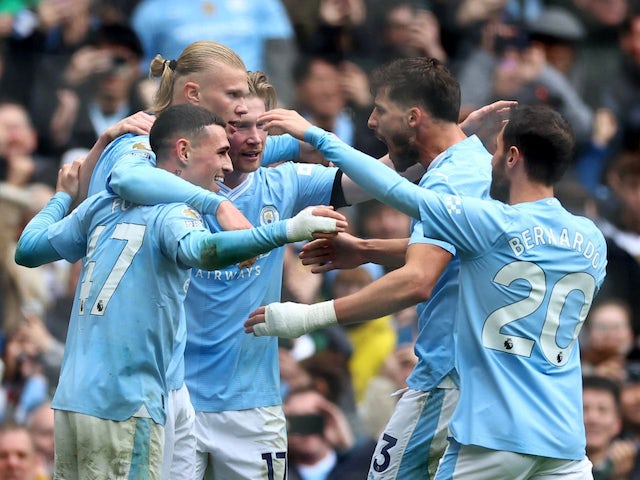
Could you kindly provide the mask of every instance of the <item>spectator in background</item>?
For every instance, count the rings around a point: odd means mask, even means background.
[[[5,62],[5,71],[0,89],[6,97],[27,106],[35,126],[40,135],[38,150],[40,154],[55,157],[57,153],[48,136],[50,119],[57,104],[57,95],[51,94],[69,81],[66,76],[68,67],[74,53],[89,43],[92,32],[97,28],[98,23],[92,13],[90,0],[41,0],[34,10],[22,10],[19,24],[23,27],[20,31],[14,31],[14,35],[8,40]]]
[[[581,66],[583,78],[582,83],[582,99],[593,109],[601,106],[601,92],[604,86],[615,78],[615,72],[622,56],[619,39],[619,32],[629,11],[629,0],[573,0],[573,2],[560,1],[563,6],[572,7],[574,12],[580,19],[586,30],[586,34],[580,46],[579,56],[577,60]]]
[[[393,412],[400,397],[407,387],[406,380],[417,363],[418,359],[414,352],[414,343],[401,343],[396,347],[394,352],[388,356],[377,375],[371,378],[364,393],[364,398],[358,403],[358,415],[362,423],[363,431],[373,438],[378,438],[382,433]]]
[[[342,77],[339,65],[327,57],[319,56],[301,57],[295,66],[293,75],[296,86],[296,109],[312,123],[334,133],[346,143],[354,146],[355,140],[356,121],[347,109],[347,99],[345,93],[341,87]]]
[[[140,110],[150,107],[151,99],[144,91],[144,86],[148,81],[141,78],[140,63],[143,53],[142,47],[136,33],[129,27],[123,24],[106,24],[98,27],[93,34],[89,44],[75,52],[65,73],[66,84],[56,92],[58,102],[48,127],[49,136],[56,151],[63,152],[70,149],[79,148],[89,150],[104,131],[110,126]]]
[[[541,9],[536,18],[526,23],[528,35],[531,42],[540,46],[549,65],[555,69],[566,78],[582,99],[583,89],[583,73],[581,69],[582,65],[576,62],[581,42],[585,39],[586,30],[578,17],[572,13],[569,9],[557,6],[549,6]]]
[[[621,464],[617,468],[621,473],[620,477],[634,480],[640,477],[640,455],[638,455],[638,447],[640,440],[640,371],[639,364],[635,362],[629,364],[627,379],[621,386],[620,395],[622,411],[623,428],[620,437],[621,439],[615,452],[619,460],[614,459],[614,465],[617,463]]]
[[[510,98],[525,104],[541,104],[550,106],[563,115],[569,122],[575,134],[577,144],[581,146],[589,140],[592,128],[593,113],[564,74],[555,68],[547,57],[548,50],[540,40],[532,41],[529,37],[529,25],[518,24],[499,17],[483,27],[482,42],[459,67],[459,74],[462,96],[461,116],[463,117],[471,110],[497,99]],[[544,35],[565,38],[568,34],[573,38],[580,33],[577,29],[577,24],[567,33],[566,21],[554,21],[545,25]],[[532,24],[534,30],[541,27]]]
[[[640,204],[637,196],[640,191],[640,153],[624,152],[615,157],[607,167],[605,178],[607,188],[601,188],[596,196],[598,211],[597,224],[603,232],[607,241],[608,274],[599,294],[599,299],[610,298],[621,298],[628,302],[633,312],[633,328],[636,335],[640,334],[640,297],[637,293],[640,289]]]
[[[34,446],[39,459],[40,464],[49,477],[53,477],[54,457],[54,413],[49,401],[45,401],[32,411],[28,417],[26,425],[33,440]]]
[[[344,414],[339,408],[316,391],[307,389],[290,392],[284,400],[283,406],[287,422],[289,467],[287,479],[292,480],[301,480],[311,478],[319,480],[353,480],[365,478],[369,467],[369,461],[373,451],[374,444],[370,442],[355,447],[355,437]]]
[[[55,185],[58,165],[55,161],[37,154],[38,134],[34,126],[28,111],[24,106],[16,102],[6,101],[8,102],[0,102],[0,130],[3,137],[0,141],[0,180],[19,187],[25,187],[29,182],[42,181],[50,185]]]
[[[285,105],[289,105],[292,99],[288,97],[288,93],[293,91],[291,68],[297,54],[294,35],[287,13],[280,0],[262,0],[258,2],[230,0],[224,0],[213,2],[203,2],[192,0],[177,3],[172,0],[141,0],[133,13],[131,23],[141,40],[145,55],[142,65],[148,66],[152,58],[158,53],[169,60],[178,58],[182,50],[194,41],[205,40],[213,40],[222,43],[236,52],[244,62],[250,71],[263,71],[267,73],[279,93],[280,101]]]
[[[594,305],[586,319],[584,327],[584,341],[581,345],[582,350],[581,361],[584,375],[596,375],[609,378],[618,382],[625,381],[627,373],[627,358],[634,346],[634,333],[632,329],[631,311],[628,304],[622,300],[614,299],[606,299]]]
[[[356,233],[365,238],[376,238],[385,239],[404,238],[410,233],[411,219],[405,214],[376,200],[371,200],[357,206],[356,224]]]
[[[14,480],[46,480],[50,479],[43,471],[39,469],[39,464],[33,441],[26,427],[17,425],[12,423],[4,423],[0,428],[0,478]]]
[[[4,368],[2,380],[2,390],[0,398],[1,411],[0,418],[4,421],[9,420],[22,424],[26,422],[27,417],[34,409],[48,398],[48,382],[43,373],[42,363],[34,353],[33,345],[18,331],[7,334],[3,357]]]
[[[378,48],[371,52],[375,66],[383,64],[398,58],[424,56],[435,58],[444,63],[447,63],[447,54],[441,42],[439,20],[428,7],[428,2],[422,2],[414,0],[394,0],[385,2],[378,6],[380,21],[379,31],[381,32]]]
[[[625,150],[640,152],[640,5],[637,10],[633,11],[622,24],[619,43],[622,54],[619,64],[609,73],[606,80],[599,84],[603,106],[610,109],[618,120],[619,131],[615,141],[615,151]]]
[[[387,358],[392,354],[396,344],[397,336],[391,316],[384,316],[370,321],[346,326],[345,330],[353,347],[353,352],[349,359],[349,367],[356,403],[362,402],[369,381],[380,371]],[[331,284],[332,298],[340,298],[360,290],[385,273],[381,266],[373,264],[366,264],[352,269],[331,271],[327,273]]]
[[[586,439],[586,449],[588,458],[593,463],[593,480],[619,480],[626,477],[621,476],[623,466],[618,458],[612,456],[612,449],[615,444],[615,439],[622,430],[622,418],[620,400],[620,390],[617,382],[604,376],[584,376],[583,381],[583,410]],[[614,458],[616,458],[618,465],[614,465]]]

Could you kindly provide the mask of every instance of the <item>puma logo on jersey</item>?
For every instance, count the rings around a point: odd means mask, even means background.
[[[448,195],[445,199],[445,203],[447,207],[447,211],[451,214],[461,214],[462,212],[460,206],[462,202],[460,197],[452,195]]]
[[[138,142],[132,145],[132,149],[151,151],[152,151],[149,145],[142,142]]]

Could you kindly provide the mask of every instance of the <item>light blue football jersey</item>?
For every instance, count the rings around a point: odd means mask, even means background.
[[[84,257],[76,298],[73,305],[60,378],[52,404],[53,408],[119,421],[129,418],[143,406],[156,423],[165,424],[167,386],[165,375],[176,348],[177,331],[184,320],[183,303],[190,277],[190,267],[177,265],[178,241],[193,231],[208,232],[197,212],[186,205],[174,204],[149,207],[132,205],[105,191],[88,198],[73,213],[49,227],[49,241],[62,257],[72,262]],[[144,296],[135,291],[134,285],[144,285]]]
[[[415,345],[415,352],[419,361],[406,381],[409,387],[416,390],[428,391],[438,386],[445,376],[451,373],[452,379],[457,382],[457,375],[453,372],[455,363],[453,332],[458,299],[458,283],[459,259],[454,256],[433,289],[430,300],[417,305],[418,321],[418,334]],[[444,193],[481,198],[488,198],[491,178],[491,156],[475,135],[450,147],[434,159],[420,182],[420,187],[440,193]],[[437,245],[455,255],[455,248],[447,243],[426,238],[421,223],[414,220],[410,243],[429,243]]]
[[[510,206],[497,201],[436,194],[412,184],[387,167],[341,142],[319,128],[312,127],[305,132],[305,139],[374,197],[422,221],[424,235],[454,244],[460,260],[459,300],[454,337],[456,349],[456,365],[460,378],[461,396],[450,426],[454,438],[460,443],[547,457],[580,460],[585,456],[585,443],[578,335],[593,299],[606,276],[606,243],[602,234],[590,219],[569,214],[554,197]]]
[[[240,269],[236,266],[209,272],[194,268],[186,302],[188,340],[185,354],[186,382],[196,411],[210,412],[233,411],[281,404],[277,342],[277,338],[248,336],[242,327],[251,312],[259,306],[280,300],[283,265],[284,249],[279,248],[259,257],[253,266]],[[243,183],[232,190],[221,184],[221,192],[239,208],[252,224],[257,226],[292,217],[307,206],[319,204],[328,204],[337,170],[316,165],[287,163],[274,168],[261,168],[249,175]],[[219,229],[214,217],[207,215],[205,221],[213,232]]]
[[[451,196],[438,198],[432,195],[420,204],[426,234],[455,243],[461,260],[460,277],[460,300],[455,334],[457,363],[461,384],[461,397],[449,427],[458,443],[548,457],[579,460],[585,456],[585,439],[582,409],[581,371],[578,342],[578,335],[595,294],[604,280],[606,263],[606,245],[603,235],[590,220],[570,214],[553,198],[510,206],[494,201],[480,201]]]
[[[208,196],[202,196],[203,190],[162,170],[154,168],[156,162],[155,155],[149,145],[149,137],[145,135],[124,134],[110,143],[101,155],[92,174],[89,190],[90,195],[106,190],[142,204],[151,205],[160,203],[183,202],[191,204],[197,209],[204,211]],[[289,135],[268,136],[262,161],[265,166],[276,161],[293,159],[299,155],[299,142]],[[184,384],[184,350],[186,343],[186,326],[182,325],[179,329],[174,361],[170,364],[167,374],[170,389],[178,389]],[[140,184],[137,177],[132,175],[132,169],[143,169],[144,183]],[[126,192],[136,192],[136,198],[129,198]],[[116,179],[111,178],[116,167]]]

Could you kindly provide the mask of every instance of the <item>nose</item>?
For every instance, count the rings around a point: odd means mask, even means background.
[[[246,103],[245,97],[244,96],[240,98],[239,97],[236,107],[233,111],[238,115],[243,115],[248,113],[248,109]]]
[[[258,145],[262,143],[262,139],[260,133],[264,131],[254,124],[250,129],[250,130],[246,139],[246,142],[251,145]]]
[[[374,130],[377,126],[377,121],[375,117],[375,112],[372,112],[369,117],[367,123],[368,128]]]
[[[225,173],[229,173],[233,172],[233,167],[232,162],[228,153],[226,154],[222,164],[222,169]]]

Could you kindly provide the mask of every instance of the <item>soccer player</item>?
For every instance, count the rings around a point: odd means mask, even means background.
[[[278,348],[276,339],[251,337],[244,334],[243,321],[252,310],[263,304],[280,299],[283,267],[284,249],[277,249],[259,257],[255,264],[241,269],[231,267],[210,272],[194,269],[186,303],[188,340],[185,353],[186,381],[196,413],[196,430],[198,457],[195,478],[280,478],[285,477],[287,438],[279,384]],[[284,163],[274,168],[260,167],[268,136],[256,119],[276,104],[276,91],[261,72],[249,74],[249,96],[244,100],[248,111],[234,125],[235,132],[230,138],[231,156],[235,171],[220,182],[220,193],[231,200],[252,223],[260,225],[292,216],[309,205],[320,203],[338,207],[370,197],[336,169],[310,164]],[[212,229],[216,228],[215,218],[205,214],[205,220]]]
[[[242,322],[255,307],[280,298],[283,252],[275,250],[262,258],[251,268],[239,272],[227,269],[213,274],[194,270],[194,276],[186,302],[188,325],[188,339],[186,353],[186,380],[196,411],[196,432],[199,455],[197,474],[208,465],[208,474],[223,478],[231,477],[256,478],[267,473],[279,478],[285,469],[286,434],[278,383],[277,342],[273,339],[257,339],[243,334]],[[308,165],[285,164],[271,169],[259,168],[261,152],[267,137],[258,116],[275,105],[275,92],[263,76],[258,72],[250,75],[250,95],[246,101],[248,112],[235,126],[237,130],[230,140],[234,172],[226,177],[221,190],[253,223],[263,222],[273,216],[284,218],[310,202],[327,202],[335,208],[370,198],[337,169]],[[485,152],[485,191],[488,187],[490,171],[489,154]],[[442,66],[433,75],[446,81],[454,80]],[[465,137],[455,123],[457,110],[449,115],[461,141]],[[476,138],[464,151],[468,153],[475,147],[483,150]],[[412,81],[420,82],[421,70],[413,72]],[[248,454],[240,458],[232,453],[241,449]],[[217,305],[215,318],[209,314],[212,305]],[[265,445],[271,445],[272,451],[266,450]]]
[[[140,113],[129,121],[134,131],[119,137],[104,150],[106,139],[101,138],[81,168],[81,190],[93,194],[107,188],[126,200],[141,204],[152,204],[172,202],[186,202],[200,212],[213,214],[220,228],[227,230],[252,226],[231,202],[207,189],[203,189],[161,169],[153,168],[155,157],[150,150],[145,129],[148,125],[150,115]],[[159,77],[160,81],[153,109],[158,117],[173,104],[192,104],[205,107],[232,124],[247,113],[245,98],[248,93],[247,74],[243,61],[232,50],[216,42],[202,41],[189,45],[176,60],[166,60],[158,55],[152,62],[150,69],[152,76]],[[181,328],[178,333],[180,339],[174,359],[167,373],[169,385],[168,418],[165,428],[165,452],[163,480],[193,479],[194,462],[193,410],[184,381],[184,367],[183,354],[186,341],[186,329]],[[271,162],[270,158],[285,159],[295,158],[300,152],[299,141],[290,137],[271,137],[265,150],[265,162]],[[122,125],[120,131],[128,126]]]
[[[347,296],[340,304],[349,304],[349,311],[341,320],[345,323],[362,321],[393,313],[418,303],[420,333],[416,345],[418,364],[408,379],[409,390],[403,394],[391,420],[379,439],[368,478],[407,479],[433,477],[446,447],[447,424],[458,398],[457,375],[454,368],[453,329],[458,290],[457,283],[459,262],[451,245],[425,238],[420,222],[414,222],[411,239],[366,240],[367,249],[358,250],[350,243],[341,242],[337,248],[348,247],[341,255],[366,261],[372,260],[393,264],[399,256],[406,259],[404,265],[364,288],[365,292]],[[388,146],[390,157],[398,171],[418,162],[427,170],[420,183],[420,187],[440,192],[477,197],[488,197],[491,171],[490,155],[476,136],[467,137],[458,124],[460,93],[457,81],[441,63],[427,58],[397,60],[377,70],[373,75],[372,84],[375,95],[375,107],[368,124]],[[302,131],[311,125],[294,112],[290,112],[292,126],[303,121]]]
[[[16,251],[16,263],[31,267],[63,258],[73,262],[84,257],[80,286],[74,302],[60,379],[52,404],[55,411],[55,478],[160,478],[168,386],[166,372],[179,342],[177,330],[184,327],[183,302],[189,282],[190,267],[215,269],[252,257],[288,242],[311,238],[313,232],[336,232],[345,228],[344,217],[325,206],[309,209],[287,222],[277,222],[255,229],[212,234],[203,224],[201,216],[185,203],[148,206],[135,205],[105,191],[88,198],[68,216],[64,217],[78,190],[79,161],[63,167],[56,194],[49,203],[25,228]],[[179,105],[166,110],[150,130],[150,141],[159,166],[205,189],[231,171],[225,123],[206,109],[191,105]]]
[[[585,439],[582,417],[581,373],[577,338],[592,301],[605,276],[606,248],[604,237],[591,220],[568,213],[553,196],[553,184],[559,180],[572,159],[574,140],[569,126],[559,114],[549,108],[524,106],[515,108],[499,136],[493,160],[491,192],[494,198],[505,192],[508,205],[495,200],[483,200],[440,194],[419,188],[316,127],[289,131],[309,142],[377,198],[422,221],[424,235],[454,244],[460,260],[458,308],[455,329],[456,365],[460,378],[460,398],[449,425],[452,438],[438,469],[436,479],[519,479],[555,477],[566,479],[591,479],[591,464],[585,455]],[[275,304],[255,310],[245,324],[247,332],[294,337],[319,327],[340,323],[347,305],[336,300],[313,305]],[[288,117],[275,110],[262,117],[267,129],[281,127]]]

